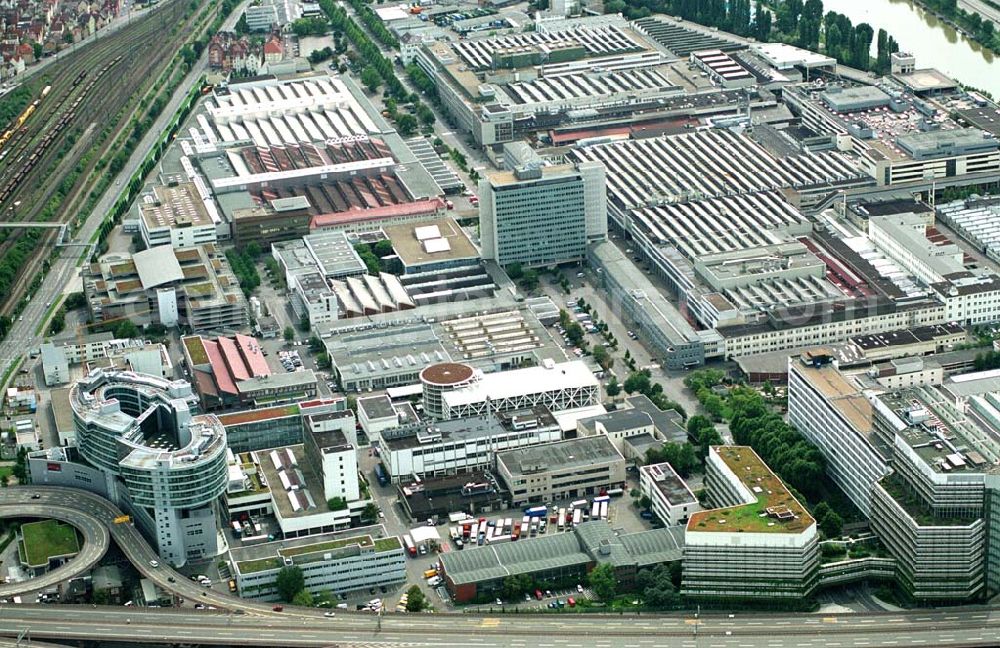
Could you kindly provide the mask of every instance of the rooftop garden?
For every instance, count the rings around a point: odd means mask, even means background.
[[[394,536],[377,539],[374,542],[375,550],[378,552],[390,551],[400,549],[401,547],[398,537]]]
[[[783,483],[760,459],[748,446],[715,446],[714,450],[728,467],[757,497],[756,501],[745,505],[704,511],[692,515],[687,528],[692,531],[717,531],[767,533],[800,533],[813,523],[812,517],[791,494]]]
[[[281,554],[288,557],[316,553],[327,552],[349,546],[356,545],[364,547],[372,546],[374,540],[369,536],[357,536],[313,544],[279,550]]]
[[[921,499],[912,491],[898,475],[894,473],[884,478],[880,483],[885,490],[914,520],[919,526],[966,526],[978,519],[974,516],[963,516],[955,514],[949,515],[937,514]]]
[[[28,566],[43,566],[48,564],[50,558],[74,555],[80,551],[80,546],[76,530],[73,526],[54,520],[40,521],[21,525],[22,541],[22,548],[21,557]]]
[[[242,561],[238,563],[239,569],[241,573],[246,574],[254,573],[274,569],[279,569],[282,565],[282,561],[275,557],[270,557],[254,560]]]
[[[189,356],[193,364],[198,365],[209,363],[209,359],[203,343],[200,337],[191,336],[183,338],[183,342]]]
[[[222,422],[226,425],[235,425],[275,418],[280,418],[299,414],[299,407],[296,403],[291,405],[224,414],[219,417]]]

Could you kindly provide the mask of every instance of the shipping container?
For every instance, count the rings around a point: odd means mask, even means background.
[[[600,502],[600,519],[604,520],[608,519],[608,514],[609,502]]]
[[[557,529],[560,531],[564,530],[566,525],[566,508],[560,508],[558,514],[557,525],[558,523]]]
[[[534,507],[525,509],[524,512],[526,516],[536,518],[545,516],[547,512],[547,508],[544,506]]]
[[[579,525],[582,521],[582,510],[578,508],[574,509],[573,518],[573,526],[575,527]]]
[[[411,557],[415,557],[417,555],[417,551],[413,541],[409,534],[403,535],[404,544],[408,552]]]

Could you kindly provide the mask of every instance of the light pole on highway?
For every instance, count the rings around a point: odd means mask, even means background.
[[[30,627],[26,627],[23,631],[18,634],[15,645],[19,648],[22,646],[30,646]]]

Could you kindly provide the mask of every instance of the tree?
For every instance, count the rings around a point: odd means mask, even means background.
[[[108,605],[111,601],[111,596],[107,588],[103,589],[95,589],[92,594],[92,602],[96,605]]]
[[[281,600],[287,602],[292,602],[296,595],[300,592],[304,590],[304,577],[301,568],[294,566],[286,566],[281,568],[278,573],[276,579],[276,587]]]
[[[140,336],[140,332],[136,325],[130,320],[123,320],[115,327],[114,332],[115,337],[121,339],[136,338]]]
[[[621,388],[618,382],[616,377],[612,376],[605,388],[606,392],[609,397],[614,397],[621,393]]]
[[[651,383],[649,375],[644,372],[632,372],[626,379],[623,386],[626,392],[630,394],[635,393],[639,393],[646,394],[651,388]]]
[[[248,34],[250,31],[245,12],[239,17],[239,18],[235,25],[234,29],[237,34],[242,35]]]
[[[286,326],[283,332],[283,337],[286,342],[290,342],[294,340],[295,336],[295,330],[290,326]]]
[[[598,344],[593,346],[592,353],[595,361],[606,371],[612,367],[614,360],[610,355],[604,345]]]
[[[572,321],[566,328],[566,335],[570,342],[575,346],[579,346],[584,337],[584,332],[582,327],[578,322]]]
[[[362,69],[360,77],[362,84],[371,92],[375,92],[381,83],[381,76],[378,71],[374,66],[369,65]]]
[[[411,135],[416,132],[418,125],[417,119],[413,115],[407,114],[402,114],[396,121],[397,128],[400,133],[405,136]]]
[[[509,277],[512,281],[516,281],[520,279],[523,275],[524,270],[521,264],[516,262],[510,264],[506,267],[506,271]],[[566,311],[561,311],[562,314]]]
[[[381,257],[389,256],[394,253],[392,242],[387,238],[376,243],[373,248],[373,252],[376,256]]]
[[[538,287],[539,283],[538,275],[536,271],[530,268],[523,271],[520,283],[522,287],[526,292],[530,292]]]
[[[316,365],[318,369],[327,370],[332,368],[332,361],[328,353],[322,352],[316,355]]]
[[[34,42],[36,43],[32,43],[33,55],[35,60],[39,60],[42,56],[43,52],[43,47],[40,43]]]
[[[509,601],[517,599],[527,591],[533,588],[533,580],[529,574],[520,574],[505,578],[502,583],[502,598]]]
[[[669,565],[661,564],[655,567],[639,570],[636,576],[636,584],[641,593],[644,604],[649,608],[660,609],[674,607],[678,602],[678,597],[673,580],[672,568],[675,564],[680,566],[680,560]]]
[[[362,523],[371,524],[378,520],[379,510],[377,505],[369,501],[361,512],[360,517]]]
[[[293,596],[291,603],[296,606],[309,607],[313,607],[313,596],[307,591],[309,590],[302,589]]]
[[[87,304],[86,296],[84,292],[74,292],[67,296],[64,302],[64,308],[67,310],[73,310],[85,307]]]
[[[609,601],[613,599],[617,590],[617,580],[615,575],[614,568],[610,563],[602,563],[595,567],[588,576],[588,583],[598,598],[604,601]]]
[[[407,591],[407,599],[406,610],[409,612],[420,612],[426,607],[426,598],[419,586],[413,584]]]
[[[424,126],[433,126],[436,120],[433,110],[425,104],[420,104],[417,109],[417,117]]]
[[[337,511],[344,510],[349,506],[345,498],[339,497],[333,497],[327,500],[327,504],[331,511]]]

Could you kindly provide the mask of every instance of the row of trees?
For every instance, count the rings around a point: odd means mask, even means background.
[[[732,412],[730,428],[734,441],[738,444],[751,446],[761,457],[790,487],[803,494],[807,500],[819,501],[824,493],[825,477],[825,459],[819,450],[805,439],[799,432],[785,422],[782,417],[767,406],[762,396],[752,389],[742,387],[732,390],[728,404]]]
[[[924,4],[956,23],[971,35],[977,41],[996,52],[1000,52],[1000,35],[997,31],[994,23],[987,19],[983,19],[977,11],[968,11],[958,6],[957,0],[923,0]],[[988,1],[987,4],[991,4],[995,7],[999,6],[993,1]]]
[[[399,111],[395,115],[397,130],[405,136],[415,133],[419,124],[418,119],[430,127],[434,122],[433,112],[426,108],[421,109],[422,103],[417,95],[409,93],[395,74],[392,62],[383,55],[378,47],[367,34],[347,13],[343,7],[338,6],[331,0],[319,0],[320,7],[327,15],[334,30],[342,32],[354,46],[363,65],[361,74],[363,83],[372,91],[380,85],[375,82],[380,77],[385,87],[387,97],[398,103],[408,103],[417,116]],[[350,0],[357,14],[368,29],[387,47],[398,48],[398,43],[372,9],[361,0]]]
[[[227,251],[226,256],[232,270],[239,282],[241,289],[248,298],[260,284],[261,279],[256,267],[256,260],[262,252],[256,243],[251,243],[240,249],[233,248]]]
[[[884,73],[888,71],[890,54],[899,48],[892,36],[879,29],[877,59],[870,59],[870,48],[876,33],[866,22],[855,26],[845,15],[831,11],[825,13],[822,0],[775,0],[769,4],[774,7],[774,14],[763,4],[757,3],[756,12],[752,12],[750,0],[632,0],[607,0],[604,5],[606,13],[623,13],[632,20],[656,13],[670,14],[705,25],[762,41],[779,40],[813,51],[823,51],[840,62],[861,69]],[[992,22],[979,20],[978,14],[968,14],[955,7],[955,0],[924,0],[932,7],[957,20],[985,44],[995,43],[996,36]]]
[[[605,0],[604,5],[605,13],[622,13],[630,19],[638,19],[657,13],[670,14],[705,25],[717,28],[744,36],[752,37],[767,41],[771,31],[772,17],[771,13],[759,4],[754,18],[750,0],[628,0]]]

